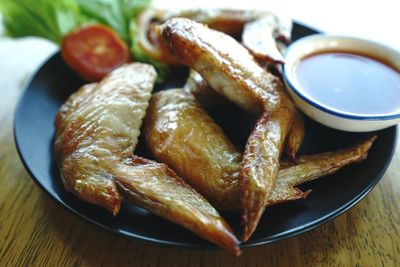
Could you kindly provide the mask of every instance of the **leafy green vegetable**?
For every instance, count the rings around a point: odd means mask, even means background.
[[[100,23],[107,25],[115,30],[121,38],[125,40],[129,45],[130,41],[129,34],[129,24],[132,17],[136,17],[142,10],[150,5],[151,0],[76,0],[84,14]]]
[[[137,61],[151,64],[155,66],[159,74],[158,82],[162,81],[168,71],[168,66],[158,62],[148,57],[137,44],[135,36],[136,30],[136,26],[135,21],[140,12],[151,4],[151,0],[0,0],[0,11],[3,15],[5,28],[7,34],[14,37],[33,36],[39,36],[60,44],[63,37],[71,31],[85,23],[91,22],[95,22],[107,25],[113,29],[118,35],[130,45],[133,58]]]
[[[117,32],[117,34],[130,45],[129,24],[132,17],[136,17],[142,10],[150,5],[151,0],[0,0],[0,12],[3,13],[5,26],[8,34],[14,37],[33,36],[39,36],[60,43],[63,36],[80,25],[89,21],[96,22],[107,25]]]
[[[6,33],[13,37],[34,36],[39,36],[51,40],[56,43],[60,43],[63,36],[73,29],[85,22],[86,18],[81,14],[79,6],[75,0],[0,0],[0,11],[3,15],[4,22]]]

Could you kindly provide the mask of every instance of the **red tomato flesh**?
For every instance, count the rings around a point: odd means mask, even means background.
[[[63,40],[61,46],[61,55],[68,64],[74,70],[85,79],[89,81],[99,81],[112,70],[126,63],[130,60],[129,50],[127,45],[112,29],[106,26],[97,24],[92,24],[90,25],[84,26],[68,34]]]

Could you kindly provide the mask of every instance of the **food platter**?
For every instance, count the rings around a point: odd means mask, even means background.
[[[64,190],[53,155],[54,128],[53,123],[56,112],[69,95],[84,83],[64,62],[59,54],[54,54],[38,71],[29,84],[19,103],[15,116],[14,132],[16,144],[22,161],[35,182],[59,204],[79,217],[110,232],[138,240],[161,245],[207,249],[216,247],[177,225],[168,222],[142,209],[132,205],[123,205],[120,213],[115,217],[101,208],[81,201]],[[275,206],[268,208],[252,238],[241,247],[249,247],[269,243],[306,232],[338,216],[353,206],[373,188],[383,175],[389,164],[395,149],[397,128],[392,127],[377,132],[378,138],[365,161],[344,168],[333,175],[305,184],[301,188],[314,190],[307,199]],[[348,133],[330,129],[306,119],[306,137],[300,154],[309,154],[327,151],[347,146],[362,139],[369,133]],[[236,145],[241,146],[254,122],[254,118],[245,115],[233,107],[228,108],[214,114],[215,120],[220,123],[226,133]],[[157,86],[156,90],[179,87],[183,85],[188,72],[184,69],[172,70],[165,84]],[[240,215],[236,213],[222,213],[222,214],[240,236]],[[293,30],[293,40],[316,32],[316,31],[296,23]],[[141,141],[137,150],[138,155],[147,156]]]

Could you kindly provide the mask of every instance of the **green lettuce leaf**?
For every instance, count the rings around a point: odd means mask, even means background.
[[[0,11],[3,15],[4,26],[7,34],[14,37],[37,36],[45,38],[59,44],[61,41],[63,36],[86,21],[86,17],[82,16],[79,6],[75,0],[0,0]]]
[[[138,45],[135,37],[136,31],[136,19],[140,12],[151,5],[151,0],[0,0],[0,11],[3,15],[4,24],[7,34],[14,37],[37,36],[47,39],[59,44],[64,36],[84,23],[93,22],[104,24],[112,28],[131,48],[131,52],[135,61],[147,63],[154,65],[158,72],[158,82],[161,82],[168,72],[168,66],[152,59],[145,54]]]
[[[150,5],[151,0],[76,0],[80,7],[83,13],[92,19],[100,23],[107,25],[115,30],[121,38],[130,44],[129,29],[129,24],[132,17],[136,17],[142,10]]]

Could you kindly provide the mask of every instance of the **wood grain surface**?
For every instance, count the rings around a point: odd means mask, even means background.
[[[368,266],[400,266],[400,180],[399,176],[400,166],[400,152],[399,147],[386,174],[370,194],[349,211],[319,228],[299,236],[272,244],[244,250],[243,256],[236,258],[222,251],[217,252],[175,249],[146,245],[102,231],[82,221],[53,202],[31,179],[20,161],[15,148],[12,129],[14,109],[26,81],[40,63],[56,48],[48,44],[40,44],[35,49],[36,40],[10,41],[4,38],[0,43],[0,266],[208,266]],[[24,52],[18,46],[31,48]],[[29,61],[25,60],[29,53]]]

